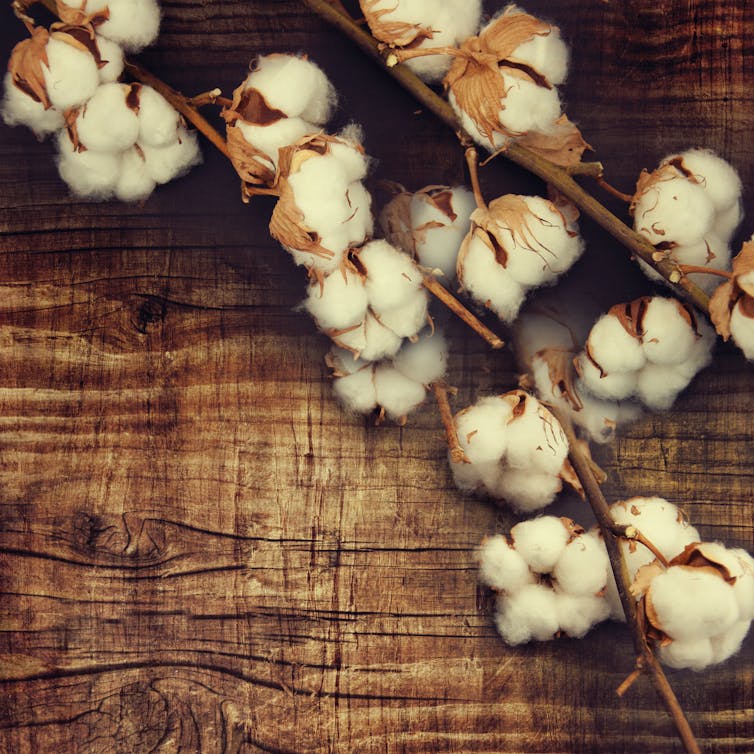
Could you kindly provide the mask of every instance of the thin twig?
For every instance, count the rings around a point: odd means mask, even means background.
[[[447,442],[451,458],[454,463],[471,463],[463,450],[460,444],[448,397],[448,388],[443,382],[438,382],[433,384],[433,389],[438,405],[442,422],[445,429]]]
[[[469,173],[471,185],[475,200],[478,208],[486,210],[487,206],[480,185],[478,173],[478,154],[475,147],[469,146],[465,151],[465,156]]]
[[[600,187],[608,193],[626,203],[631,203],[633,199],[632,195],[622,192],[614,187],[601,176],[597,177],[597,182]]]
[[[613,524],[612,531],[615,536],[640,543],[650,551],[665,568],[669,567],[669,563],[663,553],[633,525],[625,525]]]
[[[582,485],[603,537],[616,583],[618,592],[637,655],[637,668],[648,674],[658,695],[672,719],[678,735],[688,754],[702,754],[686,717],[660,664],[656,658],[641,627],[635,599],[630,590],[631,583],[625,561],[621,552],[620,539],[614,532],[615,523],[611,517],[608,504],[591,470],[587,459],[581,450],[571,424],[561,411],[553,406],[548,406],[562,426],[569,444],[569,459]]]
[[[730,271],[715,269],[703,266],[681,264],[677,266],[683,275],[692,274],[706,274],[713,275],[725,278],[729,280],[733,277]]]
[[[513,141],[502,152],[511,161],[528,170],[556,188],[635,255],[645,262],[671,283],[700,309],[708,313],[709,299],[707,294],[687,278],[679,274],[676,264],[668,258],[657,262],[652,258],[655,248],[649,241],[636,233],[580,186],[565,168],[560,167]],[[466,146],[473,141],[464,130],[449,104],[425,84],[407,67],[402,65],[388,66],[382,52],[381,45],[369,34],[357,25],[350,16],[343,14],[325,0],[300,0],[308,7],[355,43],[406,89],[427,109],[432,112],[454,131]]]
[[[494,349],[501,349],[504,345],[504,341],[488,328],[438,281],[430,275],[426,275],[423,280],[424,287],[486,341]]]
[[[578,175],[591,177],[597,179],[601,179],[604,173],[604,165],[600,162],[581,162],[568,166],[565,169],[568,174],[574,176]]]

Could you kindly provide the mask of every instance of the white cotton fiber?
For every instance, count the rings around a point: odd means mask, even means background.
[[[92,97],[100,83],[97,65],[94,58],[88,51],[84,51],[52,36],[45,47],[48,65],[41,65],[46,88],[51,104],[59,110],[65,111],[83,104]]]
[[[595,361],[607,372],[623,372],[634,371],[642,368],[646,362],[646,357],[640,341],[630,335],[621,324],[617,317],[607,314],[599,318],[590,331],[588,339],[588,348]]]
[[[118,199],[125,202],[145,200],[152,192],[156,184],[147,171],[146,164],[140,150],[132,148],[122,154],[120,174],[115,187],[115,194]]]
[[[740,300],[734,307],[731,315],[730,328],[732,337],[737,346],[741,349],[745,356],[749,360],[754,360],[754,319],[746,315],[741,308]]]
[[[576,595],[559,592],[555,592],[558,623],[561,631],[571,638],[581,638],[595,625],[609,618],[609,607],[605,599],[592,595]]]
[[[390,364],[381,364],[376,367],[374,374],[374,383],[376,391],[377,403],[384,408],[389,418],[398,419],[404,417],[417,407],[426,398],[426,391],[423,385],[412,380],[402,374]]]
[[[167,146],[175,142],[178,135],[179,115],[166,99],[150,86],[141,86],[138,91],[138,111],[139,133],[138,140],[140,144],[155,147],[162,147]]]
[[[97,30],[100,35],[116,42],[129,52],[136,52],[153,43],[158,35],[160,23],[160,10],[157,0],[108,0],[109,15],[107,20],[99,26]],[[91,11],[88,3],[87,8]]]
[[[606,587],[608,575],[609,562],[603,542],[597,538],[588,534],[583,534],[573,539],[565,548],[562,554],[553,568],[552,575],[561,590],[571,595],[596,595]]]
[[[511,56],[512,60],[527,64],[546,78],[551,85],[557,86],[563,84],[567,76],[568,71],[569,51],[560,34],[560,30],[554,27],[549,35],[537,35],[515,48]]]
[[[655,183],[639,197],[635,207],[634,218],[635,230],[646,237],[651,243],[672,242],[680,244],[688,244],[696,242],[712,229],[714,217],[714,206],[703,186],[693,183],[680,175],[672,178],[661,180]]]
[[[13,84],[11,73],[6,73],[4,80],[4,96],[0,112],[5,123],[10,126],[23,125],[28,127],[40,138],[55,132],[64,127],[64,119],[62,113],[53,108],[45,109],[44,105],[26,94]]]
[[[531,584],[524,587],[513,595],[502,594],[498,596],[497,605],[496,626],[504,640],[511,646],[527,642],[533,639],[541,641],[552,639],[559,630],[559,626],[556,595],[552,590],[541,584]]]
[[[535,578],[528,565],[516,549],[510,546],[506,538],[500,534],[487,538],[480,547],[477,555],[480,565],[480,580],[485,584],[496,590],[511,593],[518,591],[525,585],[534,583]]]
[[[58,137],[58,168],[61,178],[67,183],[74,194],[82,197],[103,199],[112,196],[120,176],[121,164],[121,154],[101,153],[90,150],[79,152],[74,149],[66,131],[60,131]]]
[[[543,516],[518,523],[511,530],[511,539],[515,547],[533,571],[540,573],[550,573],[564,552],[570,536],[570,532],[559,518],[551,516]]]
[[[710,232],[705,237],[696,243],[683,246],[678,246],[672,250],[672,257],[678,264],[699,266],[715,270],[729,270],[731,262],[731,249],[727,242],[714,232]],[[699,273],[689,273],[688,278],[710,295],[720,283],[720,278],[714,275]]]
[[[100,35],[96,35],[96,39],[97,47],[100,53],[101,60],[105,65],[98,70],[100,83],[113,83],[118,81],[124,69],[125,64],[123,50],[117,43],[106,38]]]
[[[644,351],[649,361],[661,365],[678,364],[687,360],[697,340],[697,336],[689,320],[689,314],[673,299],[653,297],[647,305],[642,322],[644,332],[642,338]]]
[[[506,92],[498,117],[501,124],[514,135],[521,135],[528,132],[548,133],[554,129],[555,123],[561,115],[561,104],[557,89],[553,87],[549,89],[538,85],[530,80],[507,74],[502,66],[501,74]]]
[[[373,370],[371,365],[357,373],[334,379],[333,389],[337,398],[349,409],[358,413],[369,413],[377,407],[377,399],[373,379]]]
[[[448,350],[446,339],[441,331],[423,333],[416,342],[405,342],[394,359],[394,365],[402,374],[420,384],[429,385],[445,376],[447,365]]]
[[[559,476],[527,470],[509,468],[500,471],[495,482],[485,482],[485,486],[493,497],[503,500],[520,513],[532,513],[540,510],[551,502],[562,488],[562,481]]]
[[[360,353],[361,358],[367,361],[375,361],[394,356],[400,348],[402,343],[402,338],[380,323],[373,314],[368,313],[365,319],[363,327],[339,336],[337,340],[341,344]]]
[[[165,147],[151,147],[147,145],[141,145],[145,157],[148,173],[159,184],[165,183],[185,173],[194,166],[200,163],[202,158],[199,149],[196,133],[182,127],[178,128],[178,138],[174,143]]]
[[[708,149],[696,148],[685,151],[679,155],[673,155],[664,159],[663,163],[671,161],[676,157],[680,157],[683,165],[703,187],[710,199],[716,212],[722,212],[737,204],[742,192],[741,180],[736,170],[727,162]]]
[[[469,460],[474,464],[500,460],[507,448],[507,424],[512,415],[512,407],[510,403],[498,397],[490,397],[482,399],[472,406],[458,413],[454,419],[461,446]]]
[[[310,285],[304,306],[320,327],[326,330],[340,330],[350,328],[364,321],[368,304],[367,294],[361,276],[349,270],[342,271],[336,270],[321,282],[314,280]]]
[[[76,127],[80,143],[88,149],[99,152],[121,152],[133,146],[139,135],[139,117],[127,104],[127,98],[131,91],[131,86],[118,83],[100,85],[90,100],[82,107],[76,120]]]
[[[385,241],[379,240],[370,242],[363,247],[358,257],[367,271],[365,285],[369,298],[370,306],[377,314],[408,303],[422,285],[423,276],[411,258]]]
[[[414,338],[424,327],[428,322],[428,315],[429,293],[423,289],[417,289],[408,301],[400,306],[375,314],[383,325],[387,327],[393,332],[403,338]]]
[[[496,259],[494,253],[478,235],[474,234],[468,242],[463,260],[458,266],[458,279],[463,288],[469,292],[474,299],[492,310],[505,322],[511,323],[516,317],[525,297],[524,289]]]
[[[711,638],[710,642],[713,654],[712,663],[719,663],[724,661],[738,652],[744,639],[748,633],[751,623],[750,619],[737,621],[728,630]]]
[[[269,158],[268,166],[273,170],[277,168],[279,157],[279,150],[295,143],[304,136],[317,133],[319,129],[312,124],[300,118],[285,118],[266,125],[255,125],[238,119],[235,124],[246,141]]]
[[[622,372],[618,371],[612,372],[601,371],[585,352],[581,352],[576,359],[576,367],[580,377],[580,383],[588,389],[595,396],[609,400],[623,400],[631,396],[636,390],[639,372],[633,371]]]
[[[685,373],[676,365],[667,366],[648,363],[638,374],[636,393],[637,397],[648,407],[653,410],[662,411],[670,408],[680,392],[684,390],[689,384],[691,377]]]
[[[705,637],[682,640],[676,640],[665,646],[661,645],[657,647],[656,654],[661,663],[670,667],[678,669],[690,668],[699,671],[714,661],[714,652],[710,638]]]
[[[468,113],[459,106],[457,99],[451,89],[448,93],[448,101],[459,120],[464,131],[472,137],[475,142],[490,151],[495,151],[505,146],[512,139],[506,134],[497,130],[492,133],[492,139],[490,139],[486,133],[482,131],[477,123],[470,117]]]
[[[245,89],[256,89],[264,98],[268,106],[272,109],[281,111],[286,117],[300,118],[305,121],[321,126],[329,120],[336,101],[335,91],[328,79],[319,67],[304,57],[285,54],[273,54],[259,57],[245,82]]]
[[[560,472],[568,453],[568,444],[562,429],[555,418],[532,396],[527,396],[518,406],[517,413],[510,422],[507,429],[508,439],[508,448],[506,459],[509,466],[518,469],[523,469],[556,475]]]
[[[733,234],[743,218],[743,210],[740,201],[724,211],[716,213],[711,231],[725,242],[729,242]]]

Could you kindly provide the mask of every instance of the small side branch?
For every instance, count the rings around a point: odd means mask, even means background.
[[[433,385],[433,389],[438,405],[442,422],[445,430],[448,448],[451,458],[454,463],[471,463],[463,450],[460,444],[448,397],[448,388],[444,383],[438,382]]]

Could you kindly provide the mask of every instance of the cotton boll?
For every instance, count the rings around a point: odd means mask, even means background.
[[[561,105],[557,89],[542,87],[529,80],[506,74],[502,67],[501,74],[506,92],[498,118],[503,127],[513,134],[522,134],[532,131],[546,133],[552,130],[561,113]]]
[[[693,183],[680,176],[658,181],[639,197],[634,210],[634,229],[654,244],[665,242],[675,242],[682,245],[694,243],[705,236],[712,228],[714,217],[714,207],[706,191],[701,185]]]
[[[630,335],[621,324],[617,317],[607,314],[601,317],[594,325],[589,333],[588,342],[589,351],[592,356],[606,372],[628,372],[637,370],[642,368],[646,362],[646,357],[640,341]]]
[[[589,534],[584,534],[575,538],[568,544],[555,565],[552,574],[561,590],[572,595],[597,595],[606,585],[609,562],[604,544]]]
[[[694,179],[700,182],[710,199],[717,213],[725,211],[738,202],[741,195],[742,187],[741,180],[736,170],[726,161],[707,149],[696,148],[685,151],[679,156],[682,161],[683,167],[692,173]],[[675,156],[671,156],[662,161],[665,163],[673,160]]]
[[[601,372],[584,351],[576,357],[576,368],[580,376],[581,383],[597,397],[615,400],[624,400],[633,394],[637,385],[638,373],[634,371],[624,372]]]
[[[734,307],[731,315],[730,326],[731,334],[736,345],[740,348],[744,355],[749,360],[754,360],[754,319],[746,315],[741,306],[741,300]]]
[[[373,369],[370,364],[353,373],[342,377],[336,378],[333,383],[333,389],[336,396],[347,408],[357,413],[366,414],[374,410],[377,405],[377,396],[373,376]]]
[[[336,98],[334,89],[324,73],[317,65],[303,57],[285,54],[272,54],[258,58],[255,67],[246,80],[245,89],[256,89],[263,97],[270,108],[281,111],[287,117],[299,118],[321,126],[329,120]]]
[[[374,221],[371,209],[372,196],[361,182],[353,181],[347,189],[347,198],[352,212],[342,227],[346,235],[349,246],[353,248],[361,246],[367,238],[373,234]]]
[[[455,485],[462,491],[473,493],[488,494],[488,490],[495,487],[500,473],[500,468],[497,461],[491,461],[483,463],[456,463],[449,459]]]
[[[532,570],[538,573],[550,573],[563,554],[571,535],[561,519],[553,516],[542,516],[536,518],[520,522],[511,529],[511,539],[516,549],[526,561]]]
[[[536,581],[526,562],[516,550],[510,546],[506,538],[501,535],[497,535],[486,538],[479,549],[477,556],[480,564],[480,580],[486,585],[496,590],[511,593],[519,591],[523,587]]]
[[[691,315],[675,300],[658,297],[652,297],[645,310],[642,322],[643,330],[643,348],[648,359],[655,364],[664,365],[677,364],[687,360],[697,340],[696,333],[689,320]]]
[[[59,153],[57,161],[58,169],[62,179],[68,184],[74,194],[82,197],[103,199],[112,196],[120,176],[122,159],[120,154],[101,153],[90,150],[79,152],[75,150],[66,132],[60,131],[58,137],[58,147]]]
[[[42,65],[42,70],[48,95],[51,103],[57,110],[64,111],[82,105],[93,96],[100,82],[98,68],[94,58],[88,51],[84,51],[52,36],[46,46],[47,65]]]
[[[561,37],[559,29],[553,28],[549,34],[535,36],[517,47],[510,57],[517,62],[522,62],[528,65],[545,77],[549,83],[556,86],[564,83],[568,73],[569,50]]]
[[[107,20],[98,27],[98,33],[105,37],[118,43],[128,52],[137,52],[154,42],[158,35],[160,22],[160,9],[156,0],[108,0],[109,16]]]
[[[196,133],[180,127],[178,131],[178,141],[166,147],[151,147],[147,145],[141,145],[149,174],[159,185],[174,179],[187,172],[194,166],[200,163],[202,158],[199,149]]]
[[[731,250],[727,243],[712,231],[707,236],[696,243],[684,246],[678,246],[672,250],[672,257],[678,264],[700,266],[715,270],[730,270]],[[689,279],[708,293],[712,293],[721,281],[717,276],[701,273],[689,273]]]
[[[364,333],[364,344],[360,357],[367,361],[376,361],[381,359],[395,356],[402,344],[402,338],[383,325],[371,314],[366,315]]]
[[[125,62],[122,48],[116,43],[100,35],[96,35],[96,42],[102,61],[105,65],[98,70],[100,83],[113,83],[118,81],[124,69]]]
[[[548,411],[532,396],[522,396],[522,400],[508,426],[508,448],[506,459],[509,466],[520,469],[527,469],[558,475],[568,454],[568,444],[561,426],[552,414]]]
[[[461,446],[468,459],[474,464],[500,460],[507,449],[507,425],[512,415],[513,409],[511,403],[499,397],[490,397],[482,399],[472,406],[455,415],[455,424]]]
[[[667,634],[674,639],[686,640],[710,637],[728,630],[738,619],[738,604],[730,586],[719,576],[700,569],[683,566],[673,566],[653,579],[647,597],[647,610],[653,609],[657,624]]]
[[[410,299],[402,305],[382,312],[377,316],[382,324],[401,337],[412,338],[428,323],[428,292],[423,289],[418,289]]]
[[[497,604],[496,626],[504,640],[511,645],[521,644],[534,639],[541,641],[552,639],[559,630],[556,596],[552,590],[540,584],[531,584],[524,587],[513,595],[499,595]]]
[[[31,129],[40,138],[57,131],[65,126],[63,114],[54,108],[45,109],[44,105],[26,94],[13,84],[12,75],[7,73],[4,79],[4,98],[0,107],[0,112],[5,123],[10,126],[23,125]]]
[[[360,128],[356,123],[340,132],[339,136],[341,140],[330,144],[330,156],[336,161],[344,176],[346,182],[351,183],[362,180],[367,176],[369,165],[369,159],[365,154],[361,146],[363,138]]]
[[[369,296],[370,307],[378,314],[408,303],[422,284],[422,275],[409,256],[399,251],[385,241],[371,241],[362,248],[358,258],[367,270],[365,285]]]
[[[478,235],[474,234],[464,242],[465,246],[463,257],[459,257],[458,272],[459,281],[475,300],[491,309],[504,321],[510,323],[515,319],[525,296],[524,288],[497,262],[493,252]]]
[[[595,625],[609,618],[609,607],[605,599],[591,595],[577,595],[556,592],[556,605],[558,622],[561,630],[571,638],[581,638]]]
[[[714,652],[710,638],[693,638],[682,641],[676,640],[665,646],[660,645],[656,649],[657,656],[661,663],[673,668],[680,669],[690,668],[698,671],[714,662]]]
[[[409,342],[404,344],[394,360],[394,365],[402,374],[420,384],[429,385],[442,378],[446,373],[448,351],[446,339],[441,331],[435,331],[423,335],[414,343]]]
[[[367,294],[361,276],[347,269],[344,273],[336,270],[321,282],[315,281],[309,286],[307,298],[304,306],[320,327],[326,330],[340,330],[352,327],[364,321],[368,304]]]
[[[648,363],[638,374],[636,393],[637,397],[647,406],[651,409],[660,411],[669,409],[677,397],[688,385],[691,378],[682,372],[675,366],[667,366]]]
[[[520,513],[532,513],[540,510],[550,504],[562,488],[562,482],[559,477],[525,470],[507,468],[500,471],[494,483],[486,485],[489,493],[495,498],[504,500]]]
[[[748,633],[750,626],[750,620],[747,619],[736,622],[726,631],[710,639],[710,643],[712,648],[712,663],[719,663],[724,661],[738,652],[744,639]]]
[[[240,131],[246,141],[269,158],[269,164],[273,169],[277,168],[279,157],[279,150],[295,143],[303,137],[318,132],[318,128],[312,124],[300,118],[285,118],[266,125],[257,125],[248,123],[242,120],[237,120],[235,125]]]
[[[418,406],[426,398],[426,391],[423,385],[403,375],[391,365],[381,364],[375,369],[374,380],[378,404],[384,408],[388,416],[394,419],[399,419],[406,416]]]
[[[144,200],[151,194],[155,187],[155,182],[148,173],[144,159],[139,150],[132,148],[122,154],[121,171],[115,187],[115,194],[118,199],[125,202],[138,201]]]
[[[751,557],[746,551],[739,549],[730,550],[740,561],[744,569],[744,573],[738,577],[732,586],[739,608],[739,618],[750,621],[754,618],[754,562]]]
[[[713,224],[712,231],[725,242],[729,242],[733,234],[743,218],[743,210],[739,201],[726,210],[716,213]]]
[[[179,122],[179,115],[166,99],[150,86],[141,86],[138,91],[138,99],[139,143],[154,147],[162,147],[170,145],[176,141]]]
[[[133,146],[139,135],[139,117],[127,104],[127,99],[131,90],[130,86],[118,83],[100,85],[93,96],[80,111],[76,121],[76,128],[80,142],[88,149],[100,152],[121,152]]]
[[[492,136],[492,140],[481,130],[476,122],[460,107],[452,90],[448,92],[448,101],[460,121],[463,130],[471,136],[476,143],[482,146],[489,151],[493,152],[505,146],[511,139],[508,135],[498,131],[493,132]]]

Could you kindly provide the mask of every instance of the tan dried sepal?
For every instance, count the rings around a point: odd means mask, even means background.
[[[652,297],[647,296],[636,299],[630,302],[615,305],[609,309],[608,315],[616,317],[626,332],[634,338],[640,341],[642,340],[644,333],[643,319],[650,301]]]
[[[398,5],[397,0],[393,6],[376,10],[374,8],[384,0],[360,0],[360,6],[365,19],[372,34],[376,39],[391,46],[404,47],[416,46],[426,39],[432,39],[434,34],[433,30],[427,26],[383,18],[394,12]]]
[[[583,410],[583,403],[575,387],[576,377],[576,369],[574,363],[574,355],[572,350],[560,348],[546,348],[539,351],[534,355],[544,361],[548,369],[548,375],[551,381],[553,390],[568,402],[575,411]]]
[[[86,7],[87,2],[84,0],[79,8],[75,8],[68,5],[62,0],[55,0],[56,8],[56,12],[62,22],[76,26],[83,26],[89,24],[96,27],[102,24],[109,19],[110,15],[109,7],[106,7],[94,13],[87,13]]]
[[[642,566],[637,570],[630,587],[630,593],[638,600],[645,596],[649,590],[652,582],[655,578],[665,572],[665,568],[656,557],[654,560],[649,563]],[[654,621],[650,621],[657,626],[656,616]]]
[[[742,314],[750,318],[754,318],[754,284],[742,281],[742,277],[754,272],[754,241],[748,241],[743,244],[741,251],[732,261],[732,276],[730,280],[720,285],[711,296],[709,307],[710,317],[718,334],[726,341],[731,337],[730,323],[733,310],[737,305]]]
[[[719,544],[710,542],[696,542],[686,546],[683,551],[670,561],[671,566],[685,566],[714,572],[729,583],[733,583],[744,574],[744,568],[739,558]]]
[[[248,184],[270,186],[274,184],[276,174],[271,165],[269,157],[263,152],[252,145],[245,139],[240,129],[233,125],[227,125],[226,130],[226,140],[231,162],[242,181]]]
[[[63,42],[80,51],[91,55],[99,69],[103,68],[107,63],[102,58],[100,53],[94,28],[89,24],[83,25],[78,25],[62,23],[55,23],[50,28],[50,38]]]
[[[560,516],[560,522],[566,530],[569,536],[568,537],[567,544],[569,544],[575,539],[585,533],[585,528],[568,517]]]
[[[514,60],[513,53],[519,46],[538,36],[547,36],[555,29],[551,25],[526,13],[519,11],[514,5],[509,5],[497,19],[481,32],[479,38],[484,49],[497,55],[499,60]]]
[[[579,129],[563,114],[555,123],[555,129],[547,134],[535,132],[529,132],[520,137],[518,143],[553,163],[562,167],[569,167],[580,163],[584,152],[593,148],[585,140]]]
[[[14,85],[20,90],[35,101],[40,102],[46,110],[52,107],[47,91],[42,66],[48,66],[46,47],[50,36],[47,29],[40,27],[34,27],[30,38],[18,43],[12,50],[8,65],[8,70]]]
[[[234,90],[231,104],[220,112],[227,124],[232,124],[239,119],[256,126],[266,126],[271,125],[287,117],[285,113],[272,107],[259,90],[252,88],[246,88],[245,80]]]
[[[655,186],[660,183],[676,179],[683,177],[695,183],[698,181],[685,175],[683,171],[675,163],[669,162],[662,164],[652,172],[643,169],[637,181],[636,189],[629,206],[629,212],[633,217],[637,205],[641,198]],[[646,212],[651,212],[655,207],[649,207]]]

